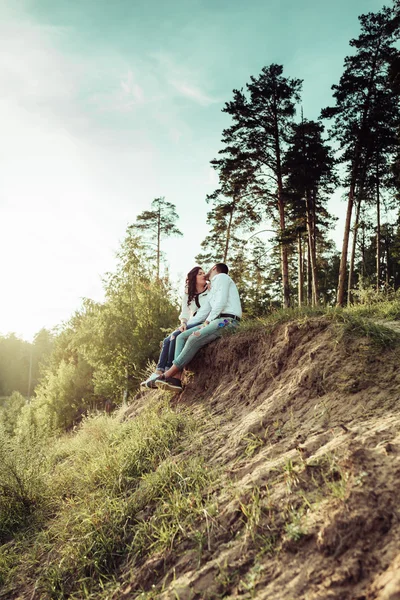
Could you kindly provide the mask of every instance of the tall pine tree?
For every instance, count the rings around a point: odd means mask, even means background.
[[[361,32],[358,38],[350,41],[351,47],[355,49],[355,53],[345,58],[345,70],[338,84],[332,87],[336,105],[322,110],[322,117],[334,119],[331,132],[334,139],[339,143],[342,162],[346,165],[348,190],[348,200],[340,266],[337,299],[339,306],[344,303],[346,284],[347,260],[352,213],[357,191],[363,189],[363,179],[370,166],[374,164],[373,138],[380,126],[385,123],[385,117],[378,117],[378,108],[380,100],[387,97],[389,85],[389,68],[398,52],[393,45],[398,38],[399,20],[394,10],[384,7],[381,11],[360,16]]]
[[[224,146],[220,153],[223,158],[212,161],[215,167],[222,170],[228,168],[236,177],[262,218],[269,217],[276,226],[280,242],[280,252],[283,304],[289,307],[290,301],[288,250],[286,236],[286,217],[285,206],[286,202],[283,177],[282,155],[290,136],[291,127],[294,118],[296,104],[300,99],[301,81],[284,77],[282,65],[273,64],[263,68],[261,73],[257,78],[253,77],[247,87],[247,94],[240,90],[234,90],[233,100],[225,104],[223,111],[231,116],[233,124],[223,131],[222,141]]]

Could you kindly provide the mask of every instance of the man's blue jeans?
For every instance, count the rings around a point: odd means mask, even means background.
[[[157,370],[162,371],[166,371],[172,366],[174,358],[176,342],[176,339],[182,332],[178,329],[166,337],[163,341],[163,343],[157,366]],[[199,325],[199,323],[192,323],[186,326],[188,330]]]
[[[181,370],[185,365],[189,363],[200,349],[204,346],[221,337],[222,333],[225,328],[232,329],[236,329],[239,325],[238,321],[228,318],[220,318],[214,320],[205,327],[197,327],[194,332],[185,332],[180,336],[175,349],[175,358],[172,363]]]

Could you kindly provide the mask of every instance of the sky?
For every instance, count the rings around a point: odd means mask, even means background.
[[[350,53],[349,40],[359,34],[358,14],[379,10],[385,3],[375,0],[132,0],[0,0],[0,336],[13,332],[29,342],[42,327],[52,328],[68,321],[85,297],[103,301],[102,275],[116,268],[116,255],[128,225],[160,195],[176,205],[183,237],[166,240],[164,246],[172,277],[177,281],[196,264],[194,259],[207,232],[205,199],[219,184],[210,163],[221,147],[221,133],[230,120],[221,110],[232,97],[232,90],[241,88],[270,63],[284,64],[284,75],[304,79],[302,101],[305,118],[317,119],[321,108],[332,104],[331,85],[339,81],[345,56]],[[332,237],[340,247],[345,206],[336,195],[328,207],[340,218]]]

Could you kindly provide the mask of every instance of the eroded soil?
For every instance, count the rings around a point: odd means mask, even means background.
[[[205,531],[206,541],[201,553],[184,539],[171,553],[154,556],[133,572],[121,572],[122,585],[115,598],[134,597],[172,599],[252,598],[274,600],[400,600],[400,388],[399,349],[376,348],[368,338],[345,339],[331,322],[321,317],[279,326],[271,334],[260,329],[228,336],[204,349],[190,366],[184,391],[171,397],[171,403],[177,410],[188,409],[201,427],[201,443],[210,468],[216,467],[222,475],[219,484],[213,491],[215,514],[207,520],[199,521],[199,530]],[[156,392],[148,392],[137,398],[125,415],[133,418]]]

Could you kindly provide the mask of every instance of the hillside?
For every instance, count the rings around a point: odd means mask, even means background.
[[[290,598],[325,599],[400,598],[399,477],[400,374],[398,370],[399,350],[376,348],[367,337],[338,339],[338,329],[324,317],[302,322],[291,322],[278,326],[271,335],[265,335],[262,329],[228,338],[209,348],[191,367],[194,374],[182,395],[172,399],[176,406],[190,406],[197,420],[204,423],[204,441],[210,465],[218,465],[225,473],[225,482],[219,498],[219,513],[213,524],[210,547],[198,567],[196,558],[182,560],[175,563],[174,583],[168,588],[177,590],[179,598],[250,597],[281,600]],[[229,483],[237,489],[237,499],[225,491]],[[169,590],[160,597],[175,597]]]
[[[151,421],[149,414],[170,415],[161,425],[165,436],[172,429],[171,419],[177,419],[176,436],[155,467],[149,465],[118,492],[131,507],[120,519],[122,533],[117,540],[106,539],[109,555],[97,570],[92,565],[80,571],[73,519],[52,515],[55,520],[63,519],[70,534],[68,553],[61,546],[61,541],[36,554],[35,562],[14,571],[14,583],[5,582],[0,598],[107,598],[178,599],[251,598],[274,600],[395,600],[400,598],[400,412],[400,382],[397,322],[378,325],[367,319],[333,318],[322,314],[268,325],[256,323],[205,348],[191,364],[183,393],[174,395],[153,391],[139,393],[130,406],[111,418],[101,417],[114,432],[130,423]],[[98,475],[95,490],[103,489],[98,498],[115,493]],[[145,432],[145,447],[162,443]],[[96,518],[102,522],[111,518],[111,505]],[[57,464],[65,460],[66,452],[58,457]],[[48,583],[51,568],[53,587]],[[167,478],[161,471],[171,469]]]

